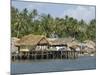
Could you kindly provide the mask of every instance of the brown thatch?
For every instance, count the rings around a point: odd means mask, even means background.
[[[11,38],[11,44],[12,42],[15,43],[21,39],[14,37]]]
[[[68,43],[67,43],[69,47],[75,46],[79,46],[79,42],[75,41],[73,41]]]
[[[54,39],[49,39],[51,38],[48,39],[50,44],[50,45],[54,46],[52,45],[67,45],[67,42],[70,41],[66,39],[68,38],[64,38],[56,39],[58,38]]]
[[[34,35],[30,34],[28,35],[27,35],[23,37],[18,41],[18,45],[31,45],[44,44],[49,44],[49,43],[46,38],[45,36],[38,35]]]
[[[77,45],[71,45],[73,46],[69,46],[74,49],[75,49],[81,46]]]
[[[95,52],[96,50],[95,46],[96,46],[94,42],[90,40],[85,40],[84,43],[85,46],[84,49],[81,50],[88,53]]]
[[[76,40],[74,38],[70,37],[66,38],[58,38],[52,39],[50,38],[48,39],[50,43],[50,45],[71,45],[72,47],[72,43],[73,44],[77,45],[72,41]]]
[[[84,42],[87,47],[91,48],[95,48],[96,45],[93,41],[89,40],[85,40]]]
[[[52,40],[48,41],[50,42],[50,45],[57,45],[66,44],[60,41],[61,40],[55,39],[57,40]]]
[[[88,53],[95,52],[97,50],[93,48],[85,47],[87,48],[84,48],[84,50],[81,50]]]

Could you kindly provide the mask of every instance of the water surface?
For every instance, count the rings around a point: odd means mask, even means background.
[[[94,69],[96,68],[96,57],[95,56],[89,57],[91,56],[83,56],[85,57],[81,57],[77,59],[64,59],[60,60],[62,59],[44,60],[30,61],[21,61],[16,63],[12,63],[11,66],[11,73],[14,74],[31,73],[35,73],[40,72],[38,73],[43,72],[50,72],[65,71],[79,70],[83,70]]]

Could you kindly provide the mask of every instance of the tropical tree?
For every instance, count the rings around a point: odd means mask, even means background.
[[[83,20],[79,21],[76,19],[72,17],[70,17],[66,15],[66,16],[62,18],[58,17],[53,17],[52,15],[48,14],[39,14],[37,10],[35,9],[31,10],[33,11],[28,11],[27,8],[24,9],[20,11],[16,8],[12,6],[11,9],[11,31],[12,37],[24,37],[22,36],[30,34],[39,35],[45,35],[47,37],[59,37],[57,38],[71,37],[69,36],[73,37],[82,42],[85,40],[89,40],[88,39],[95,41],[96,35],[96,19],[91,20],[89,23],[87,23]]]

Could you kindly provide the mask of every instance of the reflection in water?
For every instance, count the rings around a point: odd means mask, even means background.
[[[79,59],[75,59],[71,60],[72,59],[66,60],[68,59],[61,59],[63,60],[59,59],[53,60],[55,59],[51,60],[43,60],[29,61],[18,61],[15,63],[16,62],[12,62],[11,67],[11,73],[15,74],[16,73],[29,73],[44,72],[59,71],[63,71],[76,70],[95,69],[96,67],[96,57],[94,56],[90,57],[89,55],[88,57],[84,56],[85,57],[80,57]]]

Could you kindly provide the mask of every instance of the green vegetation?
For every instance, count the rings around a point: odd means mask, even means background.
[[[20,12],[17,8],[11,7],[11,31],[12,37],[21,37],[25,35],[32,34],[45,35],[47,37],[60,37],[58,38],[63,37],[61,38],[65,37],[69,37],[69,36],[73,37],[82,42],[83,41],[89,39],[87,40],[91,40],[95,41],[96,35],[96,20],[94,19],[90,21],[91,22],[87,24],[84,20],[79,21],[76,19],[72,17],[66,16],[63,18],[57,18],[59,17],[54,18],[49,14],[42,14],[40,15],[36,9],[33,9],[33,11],[28,11],[26,8],[21,11]]]

